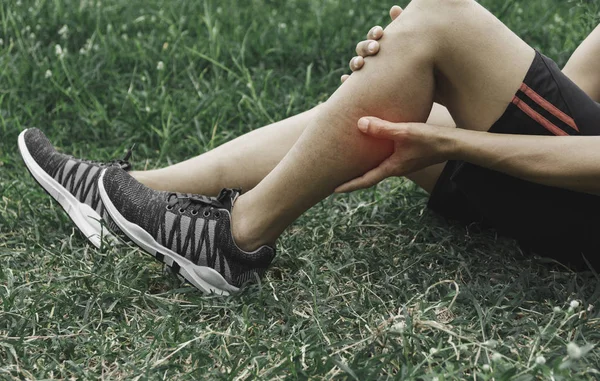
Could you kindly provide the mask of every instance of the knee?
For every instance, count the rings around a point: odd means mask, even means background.
[[[401,51],[403,55],[409,53],[425,59],[431,59],[455,41],[461,30],[460,25],[469,23],[468,17],[470,13],[469,8],[475,4],[473,0],[412,0],[400,16],[386,28],[381,44],[381,52],[385,49],[386,44]]]
[[[418,11],[425,13],[429,15],[437,14],[442,15],[446,15],[449,13],[460,12],[464,7],[469,5],[475,3],[475,0],[412,0],[406,8],[408,10],[415,7]]]
[[[411,32],[416,35],[421,39],[435,37],[439,35],[445,35],[452,33],[453,27],[461,23],[461,20],[469,17],[468,9],[476,4],[474,0],[412,0],[403,12],[390,26],[395,24],[402,29],[405,34]]]

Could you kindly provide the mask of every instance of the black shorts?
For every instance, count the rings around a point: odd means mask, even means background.
[[[495,229],[502,234],[516,239],[526,251],[553,258],[565,264],[580,268],[586,268],[586,260],[596,270],[600,271],[600,197],[558,188],[533,183],[462,161],[450,161],[444,169],[431,195],[428,206],[435,212],[451,220],[457,220],[465,224],[478,223]],[[489,131],[495,133],[534,135],[600,135],[600,105],[587,96],[581,89],[566,77],[552,60],[536,52],[536,56],[520,88],[505,112]]]

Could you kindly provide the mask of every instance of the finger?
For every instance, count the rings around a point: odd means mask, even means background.
[[[365,57],[370,56],[376,54],[379,50],[379,44],[377,41],[371,40],[366,40],[359,42],[356,47],[356,53],[360,56]]]
[[[351,76],[349,75],[342,75],[341,78],[341,82],[343,83]]]
[[[389,161],[385,159],[385,161],[375,168],[369,171],[363,175],[350,181],[343,184],[335,189],[335,193],[346,193],[351,192],[356,190],[368,188],[378,183],[391,175]]]
[[[392,123],[378,118],[372,117],[364,117],[359,119],[358,123],[358,128],[364,133],[371,136],[381,139],[393,139],[397,136],[405,131],[408,127],[406,123],[402,124],[396,123]]]
[[[350,62],[350,69],[353,71],[360,70],[364,64],[364,60],[363,57],[359,56],[355,56]]]
[[[371,28],[367,35],[367,39],[370,40],[376,40],[380,39],[383,35],[383,28],[380,26],[373,26],[375,27]]]
[[[390,16],[393,22],[397,17],[401,16],[400,15],[403,11],[401,7],[397,5],[394,5],[390,10]]]

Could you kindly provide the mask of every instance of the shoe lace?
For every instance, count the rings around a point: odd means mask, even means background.
[[[207,218],[212,215],[219,219],[221,211],[213,209],[230,209],[237,192],[238,194],[242,191],[238,189],[223,189],[217,197],[209,197],[200,195],[185,193],[168,193],[168,210],[178,205],[180,214],[186,210],[191,210],[191,215],[197,215],[199,210],[203,209],[202,217]],[[225,262],[220,260],[221,268],[216,268],[217,259],[219,251],[215,249],[214,244],[209,233],[209,224],[204,224],[202,229],[199,233],[194,230],[194,224],[190,224],[190,228],[184,238],[175,239],[174,229],[168,237],[163,235],[163,239],[167,241],[167,246],[173,247],[176,240],[177,253],[185,253],[189,248],[192,254],[190,260],[197,264],[202,251],[205,250],[206,254],[206,265],[224,274],[225,270],[224,266]],[[198,238],[195,234],[199,234]]]
[[[228,207],[225,204],[226,200],[230,200],[232,195],[235,190],[231,189],[223,189],[217,197],[209,197],[201,195],[186,193],[169,193],[167,197],[168,207],[171,209],[177,206],[180,211],[190,210],[193,215],[197,214],[200,210],[209,208],[208,209],[211,213],[214,208],[221,209]]]

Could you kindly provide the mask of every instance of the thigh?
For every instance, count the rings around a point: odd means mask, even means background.
[[[436,81],[436,99],[447,107],[458,127],[462,128],[485,131],[502,115],[519,88],[535,56],[535,51],[487,10],[473,0],[446,0],[442,2],[434,0],[413,0],[402,14],[391,26],[396,23],[400,24],[406,21],[423,23],[427,27],[423,33],[434,39],[434,73]]]
[[[598,70],[598,60],[600,57],[600,24],[594,30],[579,46],[571,56],[562,72],[581,88],[591,98],[600,103],[600,70]]]

